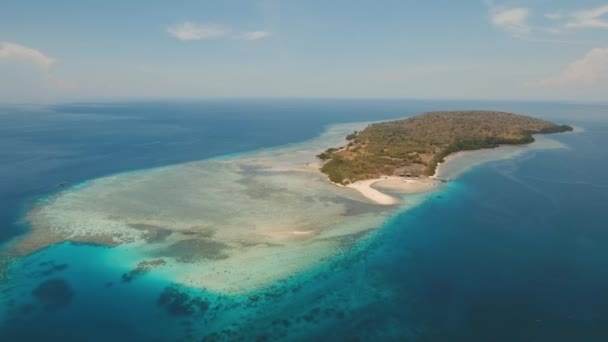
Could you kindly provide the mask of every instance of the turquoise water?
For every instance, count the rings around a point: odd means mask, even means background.
[[[416,208],[393,216],[370,239],[310,270],[253,293],[229,296],[177,286],[151,272],[125,282],[122,276],[133,268],[123,263],[134,251],[128,246],[112,249],[87,245],[61,244],[12,263],[1,289],[1,340],[131,341],[202,340],[283,340],[546,341],[602,341],[608,339],[608,232],[606,228],[608,200],[608,151],[601,148],[608,143],[608,107],[528,103],[438,103],[395,101],[335,101],[234,102],[153,104],[74,105],[40,109],[2,109],[2,141],[13,147],[1,155],[3,182],[0,186],[3,206],[2,229],[5,240],[19,233],[18,219],[26,205],[41,196],[60,190],[55,184],[64,180],[73,185],[102,175],[287,144],[312,138],[331,123],[383,119],[404,116],[431,109],[490,108],[518,111],[584,127],[583,133],[554,136],[569,149],[538,151],[476,167]],[[246,125],[259,121],[263,122],[245,131]]]

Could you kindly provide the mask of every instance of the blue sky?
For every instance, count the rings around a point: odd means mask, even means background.
[[[118,1],[58,0],[50,1],[4,0],[0,6],[0,103],[38,103],[121,99],[239,97],[429,98],[448,99],[522,99],[588,101],[606,101],[608,90],[608,1],[554,1],[540,0],[526,1],[474,0],[468,1],[296,0],[208,1]]]

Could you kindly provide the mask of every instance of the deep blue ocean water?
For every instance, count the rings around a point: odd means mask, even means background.
[[[310,139],[332,123],[379,120],[403,117],[430,110],[457,109],[498,109],[533,115],[585,128],[583,133],[554,135],[570,149],[536,151],[508,160],[493,162],[473,169],[416,208],[396,215],[367,243],[307,273],[280,283],[253,296],[217,298],[199,290],[178,288],[151,273],[126,284],[119,279],[127,270],[106,247],[59,245],[12,264],[14,269],[2,286],[0,341],[61,340],[65,341],[270,340],[386,341],[608,341],[608,148],[608,106],[540,103],[368,100],[221,100],[194,102],[144,102],[6,107],[0,108],[0,240],[6,242],[27,229],[18,221],[33,200],[60,190],[59,183],[75,184],[103,175],[276,146]],[[188,305],[176,305],[176,298],[182,298]]]

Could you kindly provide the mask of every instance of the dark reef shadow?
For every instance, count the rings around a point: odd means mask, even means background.
[[[157,304],[164,309],[169,314],[173,316],[182,316],[203,315],[209,308],[209,302],[206,301],[198,297],[194,297],[185,292],[180,290],[177,286],[166,286],[158,297]]]
[[[216,260],[220,260],[228,258],[230,256],[226,253],[231,247],[224,243],[208,239],[202,238],[200,239],[194,239],[182,240],[158,251],[156,254],[163,257],[170,257],[176,259],[177,261],[186,263],[195,262],[203,259]]]
[[[74,294],[72,289],[68,283],[62,279],[56,278],[47,280],[39,284],[32,292],[32,294],[43,308],[48,311],[55,310],[67,306],[71,301]]]

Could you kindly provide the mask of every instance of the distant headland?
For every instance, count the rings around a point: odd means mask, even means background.
[[[365,180],[375,179],[385,176],[421,177],[434,175],[438,165],[449,155],[457,152],[493,148],[503,145],[520,145],[534,142],[533,135],[564,132],[573,130],[572,126],[555,124],[551,122],[526,116],[509,113],[492,111],[444,111],[426,113],[405,119],[371,124],[360,132],[356,131],[346,137],[348,142],[346,146],[328,149],[316,156],[324,162],[320,169],[334,184],[345,185]]]

